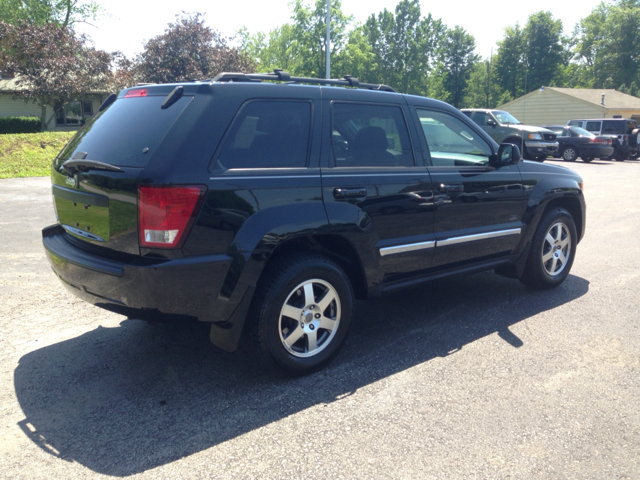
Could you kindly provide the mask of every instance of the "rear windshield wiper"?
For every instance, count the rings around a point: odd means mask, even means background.
[[[65,161],[61,167],[71,175],[73,175],[77,172],[84,172],[92,170],[97,170],[117,172],[124,172],[121,168],[100,161],[85,159],[72,159]]]

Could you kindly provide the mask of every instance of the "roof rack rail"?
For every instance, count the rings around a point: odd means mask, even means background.
[[[279,69],[274,69],[274,73],[252,74],[248,74],[236,72],[224,72],[207,81],[224,82],[260,82],[264,80],[285,82],[289,84],[294,83],[308,83],[324,85],[347,86],[366,89],[383,91],[396,93],[396,90],[389,86],[381,84],[376,84],[362,83],[356,78],[349,75],[344,76],[343,79],[326,79],[302,77],[292,77],[289,73]]]

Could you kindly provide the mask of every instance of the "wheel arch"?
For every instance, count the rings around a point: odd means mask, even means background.
[[[552,209],[558,207],[563,208],[569,212],[573,218],[576,226],[576,230],[578,233],[578,237],[577,242],[579,243],[582,238],[582,235],[584,231],[584,219],[582,213],[582,208],[579,200],[575,197],[557,197],[550,200],[545,206],[541,216],[543,216]]]
[[[259,277],[258,282],[280,258],[297,253],[314,253],[326,256],[338,264],[348,276],[357,299],[367,299],[367,284],[365,272],[360,258],[354,246],[343,237],[335,234],[319,234],[295,238],[284,242],[277,246],[269,257]]]

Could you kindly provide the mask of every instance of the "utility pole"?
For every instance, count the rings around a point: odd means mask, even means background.
[[[327,5],[326,24],[327,28],[326,33],[326,79],[331,79],[330,70],[330,22],[331,18],[330,11],[330,1],[332,0],[327,0]]]

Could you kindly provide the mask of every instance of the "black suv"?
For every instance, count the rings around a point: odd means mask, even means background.
[[[235,350],[243,333],[250,350],[289,373],[306,373],[327,364],[344,342],[357,300],[380,295],[444,276],[490,269],[540,289],[557,286],[567,277],[585,228],[585,205],[580,176],[562,167],[521,161],[517,145],[498,145],[470,119],[444,102],[396,93],[390,87],[359,83],[357,79],[331,80],[296,78],[278,70],[273,74],[221,74],[212,80],[182,84],[137,86],[111,96],[54,160],[52,168],[53,195],[58,223],[43,230],[43,241],[52,269],[71,292],[93,304],[129,317],[151,321],[196,319],[211,324],[211,342],[227,351]]]

